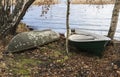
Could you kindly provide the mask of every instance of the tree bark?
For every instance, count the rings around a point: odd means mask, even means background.
[[[6,14],[6,13],[3,15],[7,16],[5,20],[4,18],[4,21],[5,23],[1,25],[0,26],[1,26],[0,31],[0,38],[3,39],[9,34],[11,34],[15,33],[16,29],[17,26],[25,14],[27,10],[30,6],[35,0],[28,0],[26,3],[25,0],[16,0],[16,4],[15,7],[13,11],[14,12],[9,15]],[[7,9],[4,10],[7,11]]]
[[[6,36],[10,34],[16,34],[16,29],[19,23],[25,14],[27,10],[30,6],[35,0],[0,0],[0,39],[5,39]],[[53,2],[53,0],[44,0],[44,3],[47,3],[44,5],[49,5],[51,4],[48,4]]]
[[[117,26],[119,16],[120,4],[120,0],[116,0],[114,7],[112,16],[111,21],[110,28],[108,33],[108,37],[109,37],[113,40]]]
[[[17,26],[25,14],[27,10],[30,6],[35,0],[30,0],[32,1],[27,1],[25,5],[24,5],[22,10],[17,19],[16,23],[14,24],[12,30],[11,28],[12,32],[13,35],[16,31]]]
[[[68,44],[69,31],[70,29],[69,24],[69,20],[70,8],[70,0],[67,0],[67,7],[66,20],[66,28],[67,32],[66,43],[66,48],[67,54],[69,51],[68,46],[69,42]]]

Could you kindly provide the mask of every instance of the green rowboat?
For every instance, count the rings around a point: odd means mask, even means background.
[[[107,44],[110,40],[111,39],[105,36],[92,33],[78,30],[75,30],[75,34],[70,35],[69,38],[69,43],[72,47],[73,46],[82,51],[89,51],[87,52],[92,53],[98,56],[102,56],[102,52],[103,52]]]

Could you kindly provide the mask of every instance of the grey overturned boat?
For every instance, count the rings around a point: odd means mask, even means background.
[[[41,31],[36,31],[24,32],[16,35],[10,42],[7,47],[6,53],[7,52],[17,52],[29,49],[36,47],[38,47],[45,44],[52,42],[60,38],[60,37],[59,33],[57,33],[51,30],[43,30]]]
[[[101,56],[103,51],[104,51],[105,48],[107,44],[110,40],[111,39],[105,36],[92,33],[79,30],[80,29],[75,29],[75,34],[69,36],[69,44],[77,48],[78,49],[90,52],[91,53],[93,53],[98,56]]]

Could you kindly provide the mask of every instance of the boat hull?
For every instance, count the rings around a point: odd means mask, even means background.
[[[99,41],[92,41],[82,42],[78,42],[69,40],[70,47],[71,46],[76,47],[78,49],[82,51],[87,51],[87,52],[98,56],[102,56],[102,54],[105,48],[107,43],[109,42],[105,40],[101,41],[103,40]]]
[[[58,40],[60,37],[59,33],[57,33],[51,30],[43,30],[41,31],[35,31],[23,32],[18,34],[13,38],[12,39],[8,45],[6,49],[6,52],[15,53],[13,52],[18,52],[26,50],[33,48],[42,46],[43,45],[47,44],[54,41]]]

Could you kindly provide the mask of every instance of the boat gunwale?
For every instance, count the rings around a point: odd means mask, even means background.
[[[94,40],[79,40],[81,41],[73,40],[69,39],[69,41],[78,42],[95,42],[100,41],[98,42],[102,41],[100,42],[105,41],[107,41],[105,42],[110,41],[109,39],[103,40],[98,40],[100,39]]]
[[[92,36],[96,39],[85,39],[75,40],[71,37],[73,36],[71,34],[68,39],[71,41],[78,42],[93,42],[97,41],[95,42],[100,41],[108,41],[112,40],[108,37],[103,35],[95,34],[96,33],[87,32],[75,29],[75,34],[81,35],[85,35]],[[73,33],[73,35],[74,35],[74,34]]]

